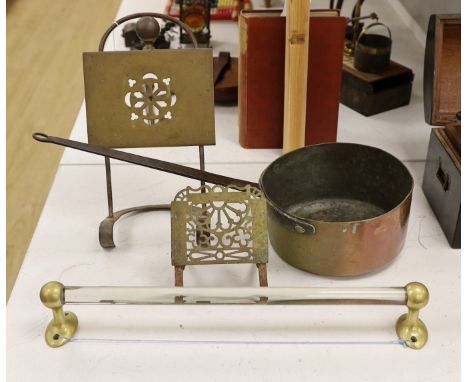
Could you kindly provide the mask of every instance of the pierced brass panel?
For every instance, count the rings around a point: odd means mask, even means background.
[[[211,264],[248,263],[268,263],[268,247],[266,213],[266,202],[260,190],[250,186],[242,188],[225,187],[217,185],[211,187],[206,185],[196,189],[188,187],[178,193],[171,205],[171,233],[172,247],[171,251],[172,265],[177,266]]]
[[[182,50],[168,50],[83,53],[87,123],[89,143],[105,147],[121,148],[202,145],[215,145],[212,57],[212,49],[184,49]]]
[[[172,109],[176,102],[176,95],[171,90],[170,83],[171,77],[159,78],[155,73],[147,73],[140,80],[129,79],[128,91],[125,95],[125,102],[129,109],[130,119],[137,125],[145,124],[149,126],[154,126],[163,121],[172,119]]]

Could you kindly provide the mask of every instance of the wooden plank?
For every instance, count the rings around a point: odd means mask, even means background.
[[[307,92],[308,55],[309,19],[309,0],[286,0],[287,4],[286,27],[285,73],[284,114],[283,147],[283,152],[285,153],[305,145],[306,100]]]
[[[7,2],[7,47],[7,84],[6,88],[7,106],[7,149],[6,168],[7,180],[6,281],[7,301],[9,297],[56,172],[63,149],[37,144],[31,137],[32,132],[41,131],[54,135],[69,136],[83,99],[82,51],[96,51],[101,35],[113,20],[120,4],[120,0],[83,0],[79,1],[59,0],[44,0],[38,1],[16,0]]]

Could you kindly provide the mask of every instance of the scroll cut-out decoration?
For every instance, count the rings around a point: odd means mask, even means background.
[[[222,186],[204,186],[195,189],[188,187],[177,194],[171,205],[172,245],[172,264],[180,266],[189,265],[239,263],[266,263],[268,259],[266,216],[266,203],[261,191],[253,187],[248,186],[244,188],[230,188]]]
[[[172,79],[168,77],[160,79],[155,73],[147,73],[137,80],[130,78],[128,81],[128,90],[124,97],[125,103],[130,110],[130,119],[136,123],[140,122],[150,126],[156,125],[162,120],[172,119],[172,107],[176,102],[176,95],[171,92],[170,83]]]
[[[197,146],[215,144],[214,116],[213,73],[212,53],[210,49],[184,49],[176,50],[165,49],[157,50],[83,53],[86,111],[88,135],[88,143],[99,146],[117,148],[188,146]]]

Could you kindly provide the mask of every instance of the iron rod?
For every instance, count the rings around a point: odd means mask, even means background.
[[[33,138],[39,142],[50,143],[83,151],[126,162],[182,176],[193,179],[226,186],[231,186],[244,187],[248,185],[259,188],[259,184],[254,182],[247,181],[220,175],[200,170],[190,167],[130,153],[108,148],[106,148],[64,138],[49,136],[43,133],[34,133]]]
[[[112,185],[111,174],[110,159],[107,157],[105,157],[106,182],[107,193],[108,205],[108,217],[112,218],[114,215],[113,206],[113,202]]]

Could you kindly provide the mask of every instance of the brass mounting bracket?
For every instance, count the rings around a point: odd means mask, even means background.
[[[53,319],[48,325],[45,334],[45,341],[49,346],[54,348],[59,347],[67,343],[77,330],[78,324],[77,316],[72,312],[63,312],[64,298],[64,285],[56,281],[52,281],[44,285],[41,289],[40,294],[40,298],[42,302],[46,307],[51,309],[53,313]]]
[[[408,313],[401,315],[396,324],[396,332],[400,339],[404,340],[407,346],[412,349],[418,350],[425,346],[428,340],[428,331],[425,324],[419,317],[419,310],[426,306],[429,300],[429,291],[424,285],[418,282],[412,282],[406,285],[407,296],[407,300],[406,304],[408,308]]]

